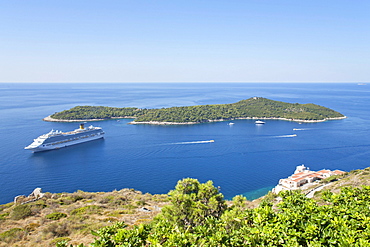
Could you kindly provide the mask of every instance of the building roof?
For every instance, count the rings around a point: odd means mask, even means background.
[[[312,179],[316,178],[317,179],[321,179],[334,175],[340,175],[345,173],[345,172],[338,170],[333,171],[325,169],[322,170],[318,171],[316,171],[304,170],[300,172],[292,174],[291,176],[285,179],[281,179],[282,182],[289,182],[289,183],[293,182],[297,183],[302,181],[303,180],[312,178]]]

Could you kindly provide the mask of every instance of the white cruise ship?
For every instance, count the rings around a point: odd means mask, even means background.
[[[24,148],[33,152],[37,152],[51,150],[69,146],[86,142],[98,139],[103,138],[104,134],[103,130],[99,127],[95,127],[91,126],[87,128],[84,127],[84,124],[80,124],[80,128],[73,131],[68,132],[64,132],[56,130],[52,130],[48,133],[42,135],[35,139],[33,143]]]

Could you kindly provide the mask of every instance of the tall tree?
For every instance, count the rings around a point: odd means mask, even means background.
[[[214,188],[213,182],[209,181],[202,184],[196,179],[186,178],[179,181],[174,190],[169,193],[170,197],[171,205],[164,207],[160,218],[165,220],[176,227],[182,229],[187,230],[205,223],[205,219],[209,217],[220,218],[222,214],[227,207],[223,196],[215,186]]]

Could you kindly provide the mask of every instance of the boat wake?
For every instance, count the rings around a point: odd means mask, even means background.
[[[304,128],[293,128],[293,131],[301,131],[308,130],[310,129]]]
[[[298,135],[294,134],[290,134],[292,135],[285,135],[275,136],[278,138],[288,138],[295,137]]]
[[[185,142],[181,142],[173,143],[171,144],[178,145],[193,144],[197,144],[208,143],[212,143],[215,141],[213,140],[206,140],[204,141],[197,141]]]

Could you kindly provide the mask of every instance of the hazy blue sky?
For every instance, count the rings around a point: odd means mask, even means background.
[[[44,0],[0,0],[0,82],[368,82],[370,77],[370,0],[208,0],[134,0],[130,1],[120,0],[85,0]]]

